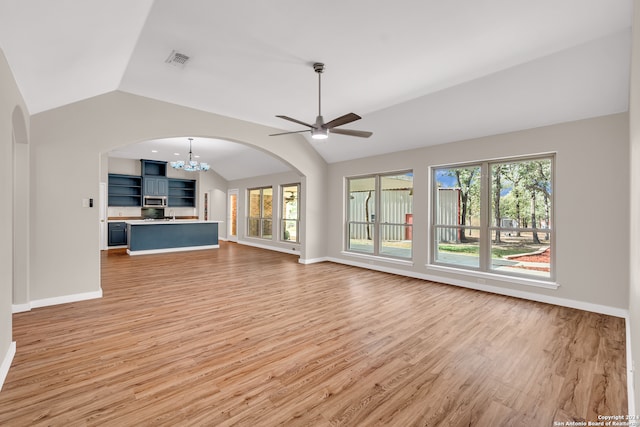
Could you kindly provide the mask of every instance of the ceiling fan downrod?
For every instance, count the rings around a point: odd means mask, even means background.
[[[322,115],[321,114],[321,74],[323,73],[324,69],[324,64],[322,63],[314,63],[313,66],[314,70],[318,75],[318,115],[319,119]]]

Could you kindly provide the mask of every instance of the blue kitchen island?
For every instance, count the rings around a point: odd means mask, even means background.
[[[170,221],[159,220],[151,221],[137,220],[135,221],[126,221],[127,227],[127,254],[132,255],[150,254],[219,248],[218,231],[219,221],[180,220]]]

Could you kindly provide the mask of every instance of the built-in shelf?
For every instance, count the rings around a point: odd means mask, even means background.
[[[151,160],[141,159],[141,166],[142,176],[166,177],[167,169],[167,162],[163,161],[157,161]]]
[[[188,207],[195,208],[197,199],[196,180],[172,178],[166,178],[166,162],[147,160],[141,160],[142,170],[142,176],[115,174],[109,174],[108,191],[108,206],[138,207],[143,205],[142,200],[143,196],[168,196],[168,207]]]
[[[113,174],[109,174],[108,179],[108,206],[137,207],[142,206],[142,180],[140,176]]]
[[[168,207],[196,207],[196,180],[176,179],[170,179],[168,181],[169,190],[168,199]]]

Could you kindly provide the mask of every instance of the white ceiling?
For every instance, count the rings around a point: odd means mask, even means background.
[[[363,119],[343,127],[374,132],[369,140],[333,134],[324,142],[309,141],[328,163],[624,111],[628,108],[632,0],[398,0],[393,2],[356,0],[326,0],[319,2],[284,0],[237,2],[206,0],[0,0],[0,46],[4,51],[31,115],[114,90],[120,90],[291,131],[302,127],[275,117],[277,113],[312,123],[317,113],[317,78],[311,63],[324,61],[322,113],[326,121],[349,112],[360,114]],[[257,164],[267,173],[286,166],[253,149],[253,162],[239,161],[249,154],[231,155],[218,166],[215,160],[228,154],[229,143],[210,141],[211,153],[201,153],[216,169],[226,164],[232,172],[218,171],[228,180],[255,174]],[[191,57],[184,69],[164,63],[173,49]],[[168,151],[185,151],[186,136]],[[118,156],[133,156],[122,149]],[[149,149],[148,144],[130,150]]]

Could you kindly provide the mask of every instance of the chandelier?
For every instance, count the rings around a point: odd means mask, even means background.
[[[176,169],[180,169],[191,172],[198,171],[208,171],[210,168],[210,164],[203,162],[198,162],[193,160],[192,149],[192,144],[193,138],[189,138],[189,160],[186,162],[182,160],[170,162],[171,167]]]

